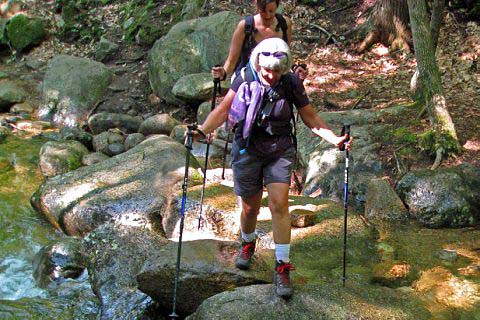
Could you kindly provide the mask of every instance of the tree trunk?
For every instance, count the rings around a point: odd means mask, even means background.
[[[436,60],[435,53],[427,11],[426,0],[408,0],[408,6],[415,52],[421,85],[422,95],[424,97],[427,111],[432,129],[432,140],[430,144],[431,151],[437,156],[433,167],[437,167],[446,155],[457,153],[460,149],[454,125],[447,108],[444,92],[441,82],[440,72]]]
[[[432,7],[432,11],[430,21],[430,28],[432,35],[432,39],[434,51],[436,51],[440,29],[444,18],[445,8],[445,0],[434,0]],[[410,84],[410,88],[413,93],[414,91],[414,96],[421,100],[421,93],[420,84],[418,80],[419,73],[417,69],[411,80]]]
[[[380,42],[390,46],[390,50],[393,51],[399,49],[406,51],[410,51],[410,44],[411,34],[408,25],[409,18],[408,13],[407,0],[377,0],[374,5],[370,8],[371,12],[367,24],[371,25],[371,30],[356,50],[361,53],[366,50],[376,43]]]

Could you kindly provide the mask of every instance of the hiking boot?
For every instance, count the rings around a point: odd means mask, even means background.
[[[252,262],[252,258],[255,251],[256,242],[255,240],[251,242],[246,242],[242,241],[241,249],[240,250],[238,255],[236,259],[236,267],[242,270],[248,270],[250,267]]]
[[[276,290],[277,295],[283,298],[290,298],[293,293],[293,287],[291,283],[290,276],[290,272],[296,269],[289,263],[285,263],[282,261],[278,262],[277,260],[274,275],[274,279]]]

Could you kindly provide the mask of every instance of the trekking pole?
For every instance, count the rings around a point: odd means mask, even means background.
[[[348,182],[349,160],[349,152],[345,145],[345,141],[340,148],[341,151],[345,151],[345,158],[346,156],[345,165],[344,191],[344,227],[343,250],[343,274],[342,279],[343,287],[345,287],[346,275],[346,261],[347,239],[347,228],[348,206]],[[344,124],[340,135],[347,135],[346,141],[350,140],[350,124]]]
[[[187,135],[185,143],[186,150],[186,158],[184,179],[182,189],[183,190],[182,197],[180,215],[180,232],[179,236],[177,256],[176,265],[176,271],[174,288],[173,293],[173,304],[172,313],[168,316],[173,320],[178,319],[178,316],[175,311],[176,311],[176,299],[179,280],[180,263],[184,222],[185,208],[187,195],[188,175],[189,164],[191,153],[193,141],[193,131],[197,131],[204,135],[200,130],[199,131],[195,124],[187,126]]]
[[[228,131],[227,138],[224,149],[223,159],[222,172],[221,179],[224,180],[225,178],[225,172],[228,149],[228,146],[231,135],[231,130],[228,129],[226,124],[225,129],[226,127],[227,131]]]
[[[204,197],[206,182],[206,177],[208,166],[208,161],[210,145],[210,144],[207,138],[206,152],[205,157],[204,174],[202,188],[200,200],[200,206],[198,218],[198,226],[197,230],[201,229],[202,221],[202,217],[203,205]],[[214,78],[213,83],[214,81],[214,84],[212,96],[211,111],[215,108],[217,91],[220,86],[220,79],[218,78]]]

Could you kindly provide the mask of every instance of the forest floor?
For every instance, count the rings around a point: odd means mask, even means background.
[[[284,1],[284,13],[291,18],[293,25],[292,49],[296,62],[307,63],[310,77],[304,82],[311,101],[318,111],[333,111],[353,109],[382,109],[396,104],[413,102],[409,84],[415,70],[414,54],[399,51],[389,52],[389,48],[381,44],[374,45],[369,51],[359,54],[353,49],[360,39],[345,39],[344,35],[361,23],[363,18],[356,6],[346,6],[335,0],[327,0],[313,7],[300,5],[293,1]],[[480,166],[480,69],[478,62],[480,55],[480,23],[463,21],[456,12],[448,12],[441,32],[437,51],[438,63],[441,70],[448,108],[455,124],[462,151],[458,157],[447,159],[443,164],[447,166],[467,162]],[[150,47],[133,42],[122,41],[123,30],[121,25],[123,3],[116,1],[112,4],[98,7],[95,13],[109,39],[117,42],[120,46],[119,54],[107,64],[111,66],[124,66],[130,71],[122,76],[131,88],[129,92],[142,107],[137,110],[143,116],[162,111],[167,111],[182,119],[186,114],[180,110],[167,110],[151,92],[146,71],[146,56]],[[421,106],[413,108],[409,116],[399,119],[384,119],[385,124],[392,126],[391,133],[380,141],[382,145],[380,156],[385,164],[388,176],[393,177],[412,169],[432,166],[433,159],[421,151],[418,142],[418,136],[430,127],[427,115],[420,116]],[[53,56],[60,53],[94,58],[96,42],[62,42],[52,35],[49,40],[13,61],[9,60],[11,69],[29,60],[35,60],[45,64]],[[251,1],[236,0],[207,1],[203,8],[210,14],[225,10],[233,10],[244,16],[254,11]],[[53,29],[58,25],[55,21],[58,17],[52,1],[47,1],[43,5],[30,8],[36,14],[48,18]],[[168,0],[157,4],[152,17],[156,23],[167,25],[172,18],[161,14],[162,10],[176,2]]]

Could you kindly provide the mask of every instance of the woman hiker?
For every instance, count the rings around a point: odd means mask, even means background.
[[[225,80],[227,76],[233,74],[237,75],[240,70],[247,64],[252,51],[258,43],[265,39],[275,37],[281,38],[290,45],[292,36],[292,25],[290,19],[281,15],[276,13],[280,0],[254,0],[257,10],[257,14],[248,16],[239,22],[234,32],[231,42],[228,56],[223,66],[213,67],[211,71],[213,77],[221,80]],[[296,65],[292,68],[302,81],[307,77],[308,73],[305,65]]]
[[[294,145],[291,122],[293,104],[297,109],[304,123],[317,135],[339,148],[345,143],[350,151],[350,141],[346,141],[346,136],[337,136],[314,110],[299,78],[291,71],[291,55],[287,43],[279,38],[270,38],[258,43],[250,58],[251,67],[247,66],[234,80],[223,101],[208,116],[204,123],[198,129],[205,134],[211,133],[228,119],[233,120],[236,111],[244,114],[246,118],[237,123],[232,150],[232,164],[235,193],[241,197],[242,208],[241,217],[241,231],[242,245],[236,261],[236,267],[249,270],[256,245],[255,229],[262,198],[263,185],[267,188],[269,208],[271,212],[276,264],[274,274],[276,292],[280,297],[289,298],[293,292],[290,276],[290,271],[294,269],[289,259],[291,232],[291,225],[288,207],[288,199],[291,171],[296,151]],[[198,140],[201,136],[197,131],[193,138]]]

